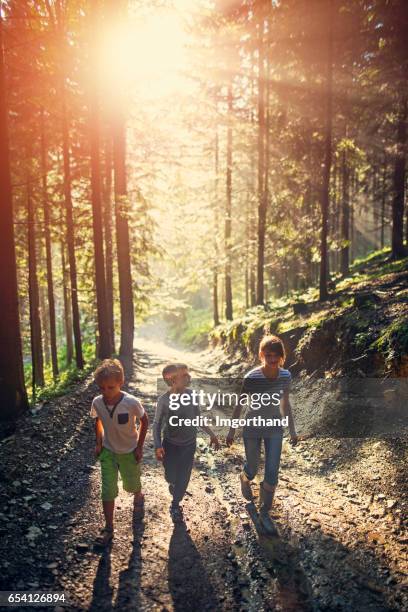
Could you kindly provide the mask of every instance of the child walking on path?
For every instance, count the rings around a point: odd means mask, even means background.
[[[187,387],[191,379],[186,364],[171,364],[164,368],[162,374],[166,384],[171,388],[158,399],[153,427],[153,433],[156,457],[159,461],[163,461],[165,472],[165,478],[169,485],[169,490],[172,496],[172,502],[170,508],[171,515],[174,522],[180,522],[183,518],[182,510],[180,503],[184,496],[189,482],[194,461],[196,446],[197,428],[193,426],[184,424],[184,419],[191,419],[200,415],[199,406],[194,404],[191,398],[191,390]],[[220,447],[218,438],[210,428],[206,426],[201,427],[210,437],[210,446],[214,446],[217,451]],[[170,409],[170,397],[173,393],[184,400],[178,403],[177,409]],[[162,429],[164,429],[163,442],[162,438]]]
[[[94,372],[94,379],[102,393],[93,399],[90,415],[95,419],[96,444],[94,453],[101,463],[102,491],[102,501],[105,520],[105,526],[101,531],[96,543],[102,546],[107,545],[113,538],[113,522],[115,499],[118,494],[118,473],[120,473],[124,490],[134,494],[134,516],[137,520],[143,517],[144,503],[144,497],[141,491],[140,464],[143,454],[143,446],[148,426],[148,418],[141,403],[132,395],[120,389],[124,383],[124,373],[122,365],[118,360],[105,359]],[[139,431],[137,427],[137,420],[141,421]]]
[[[260,343],[259,351],[260,367],[256,367],[246,374],[244,378],[242,391],[258,397],[262,394],[271,400],[263,403],[261,409],[248,409],[246,416],[246,424],[243,429],[243,435],[246,461],[243,470],[240,475],[242,495],[249,501],[253,500],[251,482],[257,474],[259,466],[262,442],[265,449],[265,469],[264,478],[260,485],[260,520],[265,530],[272,534],[276,533],[276,529],[269,515],[273,502],[275,490],[278,482],[278,474],[282,447],[283,429],[281,424],[255,426],[253,417],[260,417],[274,422],[283,416],[287,417],[290,441],[293,445],[297,443],[297,437],[289,397],[291,378],[290,372],[282,367],[285,360],[285,352],[282,340],[276,336],[265,336]],[[225,441],[229,447],[234,442],[235,430],[231,428]],[[240,403],[232,413],[232,418],[239,418],[241,410]]]

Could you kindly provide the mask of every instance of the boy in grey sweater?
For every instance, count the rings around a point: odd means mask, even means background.
[[[183,519],[180,503],[184,496],[190,479],[196,447],[197,427],[183,423],[185,419],[192,419],[200,415],[199,406],[188,400],[188,396],[191,396],[191,390],[187,387],[191,380],[188,368],[185,364],[170,364],[163,369],[162,374],[169,390],[158,399],[153,426],[153,434],[157,461],[162,461],[164,466],[166,480],[169,484],[169,490],[172,496],[170,511],[173,521],[178,522]],[[210,437],[210,445],[217,450],[221,447],[217,437],[208,426],[201,427]],[[178,402],[178,409],[170,409],[171,396],[183,397],[183,401]]]

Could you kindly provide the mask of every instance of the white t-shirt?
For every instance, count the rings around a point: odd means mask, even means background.
[[[93,418],[99,417],[101,419],[104,431],[103,442],[103,446],[115,453],[122,454],[131,452],[136,448],[138,440],[138,434],[136,426],[136,418],[141,418],[144,414],[144,409],[141,403],[132,395],[126,392],[122,391],[122,399],[114,406],[106,405],[102,395],[95,397],[92,403],[90,414]]]

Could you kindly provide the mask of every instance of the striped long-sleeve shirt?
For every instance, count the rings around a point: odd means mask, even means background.
[[[282,397],[285,392],[289,391],[292,377],[288,369],[279,368],[279,372],[276,378],[268,378],[264,375],[261,366],[253,369],[245,375],[243,383],[242,392],[248,394],[251,398],[255,398],[257,394],[267,394],[275,398],[270,401],[269,405],[262,405],[256,409],[251,409],[251,401],[245,416],[247,420],[258,416],[264,419],[272,419],[281,417],[279,402],[275,401],[278,396]],[[270,437],[282,432],[282,426],[258,426],[251,424],[247,424],[243,429],[243,438],[255,438],[260,437],[265,438]],[[257,403],[253,402],[252,405],[258,405]]]

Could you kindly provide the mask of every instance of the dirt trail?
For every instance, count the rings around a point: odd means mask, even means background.
[[[240,495],[237,476],[242,466],[243,449],[240,443],[216,453],[209,449],[204,438],[200,438],[194,471],[184,505],[185,525],[173,526],[168,513],[170,498],[160,465],[156,463],[150,432],[146,442],[142,484],[146,494],[146,516],[143,523],[131,525],[131,496],[121,492],[116,508],[116,534],[111,550],[101,554],[93,550],[92,543],[102,519],[99,497],[99,469],[92,458],[93,442],[92,422],[88,417],[90,399],[96,390],[84,384],[74,395],[44,406],[37,415],[26,419],[17,434],[0,445],[1,514],[0,589],[64,590],[70,598],[69,610],[257,610],[402,610],[408,607],[405,581],[407,541],[397,507],[384,509],[383,499],[373,499],[340,473],[323,471],[317,463],[317,442],[303,442],[293,449],[285,443],[275,513],[282,535],[280,541],[257,536],[256,508],[245,504]],[[191,363],[191,355],[163,348],[154,354],[145,350],[136,352],[137,373],[127,388],[140,397],[152,418],[156,396],[156,378],[164,361],[174,358]],[[205,354],[199,359],[194,356],[197,375],[214,359]]]

